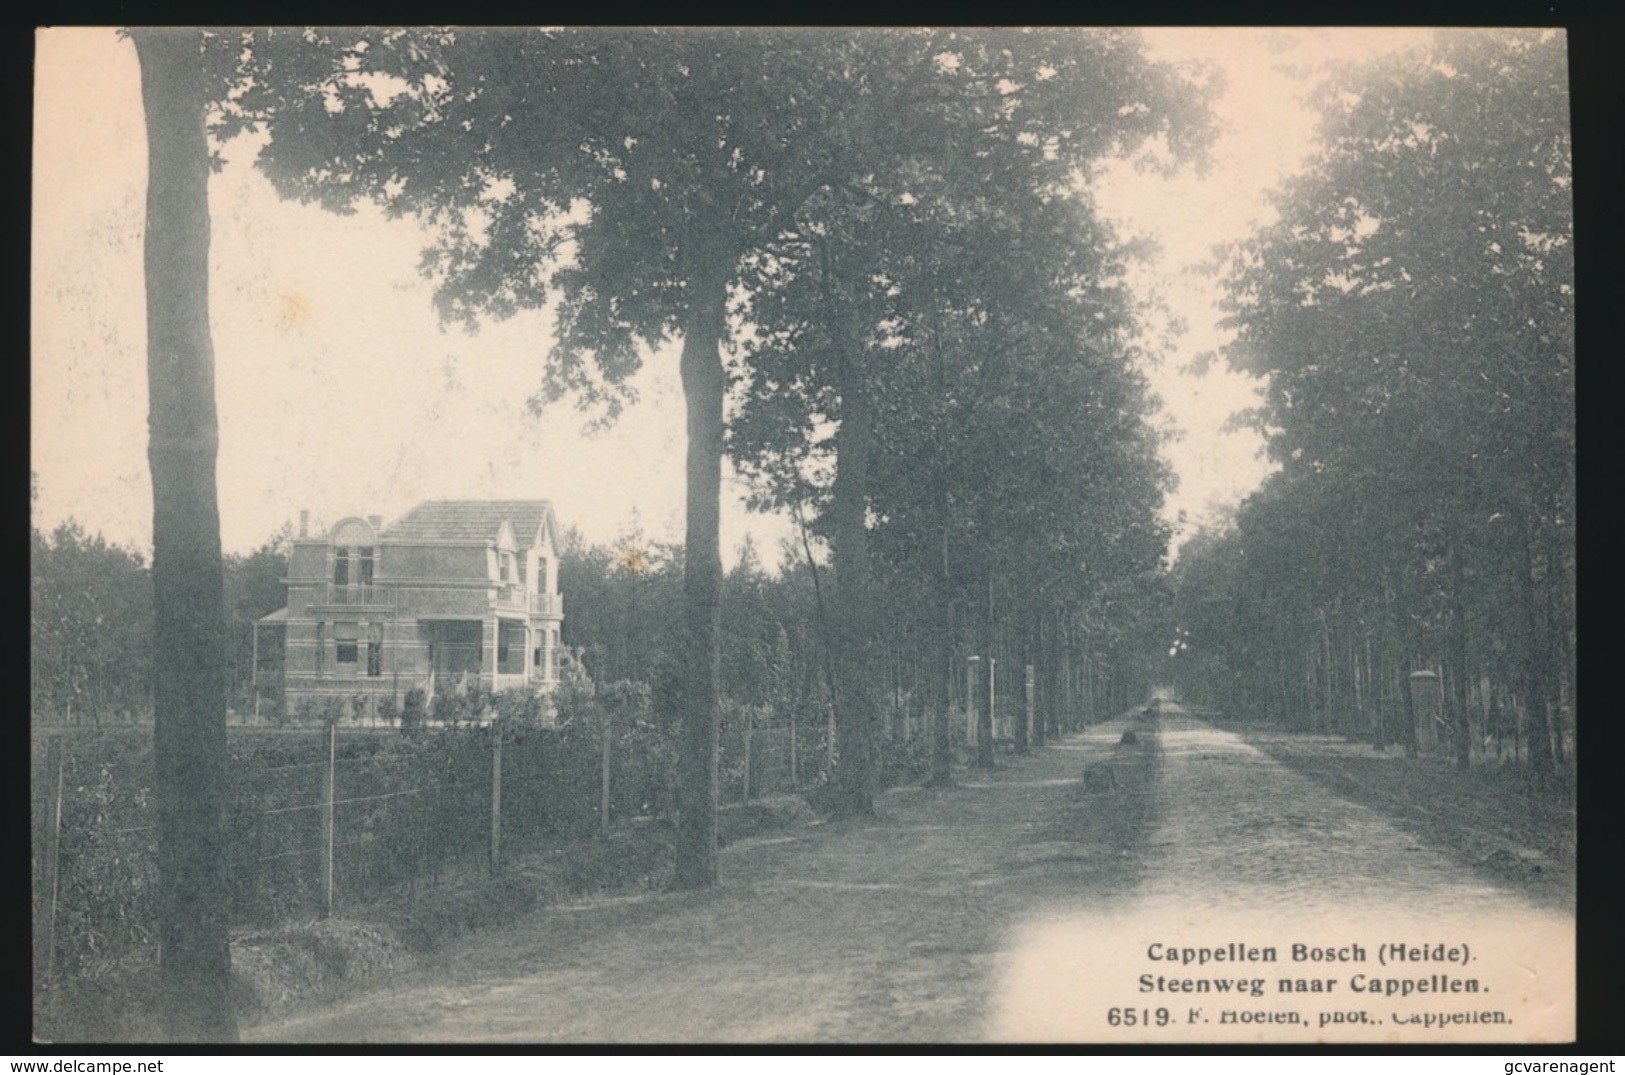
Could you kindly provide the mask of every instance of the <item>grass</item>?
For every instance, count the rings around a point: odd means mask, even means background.
[[[649,818],[515,860],[494,876],[482,868],[467,869],[434,885],[403,886],[388,897],[354,909],[345,920],[305,923],[240,936],[233,943],[234,980],[240,1020],[251,1023],[337,997],[385,974],[401,971],[448,943],[473,932],[504,927],[537,908],[581,897],[664,889],[672,880],[674,854],[669,824]],[[718,812],[719,845],[811,822],[815,814],[800,796],[780,796],[725,806]]]
[[[1535,902],[1572,912],[1575,900],[1576,820],[1572,797],[1561,782],[1550,788],[1537,787],[1529,778],[1527,766],[1485,758],[1465,771],[1458,770],[1451,759],[1437,756],[1408,757],[1403,749],[1392,747],[1382,752],[1332,736],[1289,733],[1273,729],[1240,728],[1248,741],[1288,768],[1382,814],[1417,839],[1436,847],[1489,880],[1514,887]]]

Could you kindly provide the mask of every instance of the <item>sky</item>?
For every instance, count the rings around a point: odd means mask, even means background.
[[[369,205],[346,217],[279,199],[251,165],[252,147],[234,142],[211,184],[211,312],[221,436],[218,470],[223,545],[227,552],[250,552],[307,508],[317,526],[353,514],[400,515],[420,500],[435,498],[544,498],[591,542],[610,543],[632,534],[673,544],[682,540],[684,420],[675,352],[651,354],[633,382],[639,398],[610,429],[592,434],[567,402],[529,413],[552,337],[546,314],[532,311],[470,333],[439,325],[417,262],[427,236],[413,220],[387,221]],[[146,375],[142,240],[146,161],[134,47],[108,30],[65,28],[40,31],[36,68],[32,277],[32,468],[38,479],[34,524],[48,530],[69,517],[114,542],[150,550],[151,490],[146,461]],[[1102,169],[1094,196],[1123,235],[1154,239],[1159,253],[1136,269],[1131,282],[1189,326],[1146,372],[1165,406],[1159,422],[1178,433],[1164,451],[1180,482],[1164,509],[1180,536],[1257,486],[1268,472],[1256,434],[1223,431],[1226,418],[1253,402],[1258,385],[1217,366],[1201,377],[1185,370],[1192,358],[1222,343],[1215,281],[1197,270],[1218,244],[1242,238],[1271,213],[1264,193],[1296,169],[1311,146],[1313,118],[1299,101],[1305,83],[1284,65],[1369,55],[1418,39],[1420,30],[1155,29],[1145,32],[1154,59],[1218,64],[1229,87],[1214,109],[1223,127],[1208,174],[1161,178],[1119,163]],[[729,561],[749,533],[771,565],[790,520],[746,513],[743,488],[725,477],[722,545]]]

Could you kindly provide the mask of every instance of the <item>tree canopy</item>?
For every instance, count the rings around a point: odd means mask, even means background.
[[[1228,252],[1225,268],[1235,340],[1223,353],[1232,366],[1267,379],[1265,403],[1249,416],[1283,470],[1241,513],[1239,547],[1260,586],[1272,575],[1275,606],[1318,620],[1325,666],[1340,622],[1356,637],[1393,636],[1364,660],[1369,668],[1387,648],[1392,679],[1412,662],[1443,664],[1459,761],[1466,762],[1469,687],[1488,708],[1481,676],[1522,697],[1533,762],[1544,771],[1561,736],[1548,735],[1548,711],[1566,691],[1550,675],[1572,649],[1574,425],[1573,240],[1565,53],[1561,33],[1507,30],[1442,32],[1429,44],[1364,65],[1329,70],[1314,98],[1322,114],[1320,150],[1275,199],[1280,219]],[[1494,656],[1515,653],[1513,675]]]
[[[1149,63],[1132,32],[711,30],[459,31],[284,31],[259,34],[247,50],[226,125],[261,123],[271,132],[260,163],[283,192],[342,211],[363,197],[428,220],[440,236],[423,258],[447,319],[474,322],[557,301],[557,335],[545,373],[543,397],[570,396],[612,418],[645,349],[681,338],[681,370],[688,411],[688,531],[685,543],[685,720],[682,884],[708,884],[713,877],[720,562],[716,534],[727,376],[717,346],[736,331],[728,312],[764,259],[792,263],[835,236],[834,223],[876,207],[937,202],[947,196],[1064,195],[1092,160],[1155,137],[1182,155],[1210,131],[1196,88],[1169,68]],[[863,591],[862,541],[847,540],[837,583],[843,593]],[[846,408],[862,407],[867,395],[846,391]],[[858,726],[850,759],[866,759]],[[846,525],[862,528],[862,510],[848,509]],[[861,469],[861,451],[847,460],[848,478]]]

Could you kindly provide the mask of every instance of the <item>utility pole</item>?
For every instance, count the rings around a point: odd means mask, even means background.
[[[333,910],[335,864],[334,860],[335,794],[336,721],[330,721],[327,726],[326,743],[326,763],[324,771],[322,819],[323,836],[322,847],[322,917],[330,917]]]
[[[1035,739],[1034,723],[1035,711],[1035,670],[1033,665],[1029,664],[1024,667],[1024,685],[1022,727],[1026,733],[1019,745],[1024,750],[1030,749]]]
[[[490,726],[492,739],[492,763],[489,868],[493,875],[501,870],[501,807],[502,785],[502,725],[499,720],[493,720]]]
[[[977,713],[980,698],[978,669],[981,658],[979,654],[972,654],[967,657],[967,674],[965,700],[966,704],[966,742],[973,752],[976,748],[979,724]]]

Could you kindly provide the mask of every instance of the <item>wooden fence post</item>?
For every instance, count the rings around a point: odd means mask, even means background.
[[[753,707],[748,705],[743,707],[745,712],[746,720],[744,732],[744,753],[743,796],[742,801],[748,802],[750,798],[751,784],[752,742],[753,718]]]
[[[604,711],[601,752],[601,793],[600,798],[601,832],[607,834],[610,828],[611,786],[612,716],[607,706]]]
[[[973,754],[976,748],[978,733],[978,725],[977,708],[981,700],[978,685],[978,670],[981,657],[975,653],[966,657],[966,745]]]
[[[1034,741],[1035,735],[1035,667],[1029,663],[1024,670],[1024,708],[1023,719],[1026,730],[1026,736],[1027,744],[1030,748]]]
[[[801,786],[801,771],[796,763],[796,710],[790,710],[790,792]]]
[[[258,659],[258,632],[257,621],[250,621],[251,643],[250,685],[253,698],[253,715],[257,722],[260,716],[260,698],[257,679]]]
[[[333,912],[334,878],[335,778],[336,722],[329,722],[327,729],[327,761],[324,771],[323,806],[322,817],[323,832],[322,851],[322,917],[329,917]]]
[[[834,705],[829,706],[826,741],[826,764],[829,771],[833,773],[837,755],[837,735],[836,715]]]
[[[501,796],[502,774],[502,739],[501,726],[494,721],[491,725],[492,737],[492,761],[489,868],[493,874],[500,870],[501,862]]]
[[[996,735],[998,727],[996,688],[996,658],[992,657],[990,648],[990,653],[987,659],[986,692],[987,715],[985,724],[979,724],[979,728],[985,727],[988,738],[987,749],[988,756],[991,757],[993,745],[992,739]]]
[[[52,737],[56,758],[56,775],[47,853],[45,863],[49,878],[48,912],[46,922],[45,978],[47,983],[54,982],[56,965],[56,936],[60,865],[60,838],[65,771],[66,739],[62,733]]]

